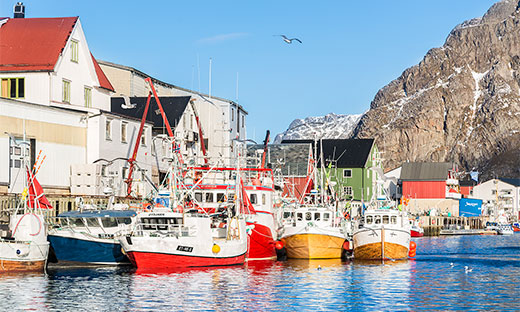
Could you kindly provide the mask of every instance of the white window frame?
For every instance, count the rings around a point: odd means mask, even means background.
[[[78,54],[79,45],[79,41],[72,39],[71,42],[71,61],[75,63],[78,63],[79,59]]]
[[[112,119],[107,119],[105,123],[105,140],[107,141],[111,141],[112,139]]]
[[[352,169],[343,169],[343,178],[352,178]],[[346,176],[347,171],[348,172],[350,172],[350,175],[348,176]]]
[[[121,124],[120,132],[121,138],[121,143],[127,143],[128,122],[122,121]]]
[[[71,103],[71,81],[66,79],[62,79],[62,99],[64,103]]]
[[[344,186],[343,189],[344,195],[348,196],[353,197],[353,190],[352,186]]]
[[[84,89],[84,95],[85,107],[90,108],[92,107],[92,88],[87,86],[85,86]]]
[[[147,128],[145,127],[143,127],[143,130],[141,138],[141,144],[142,146],[146,146],[147,144],[146,145],[146,140]]]

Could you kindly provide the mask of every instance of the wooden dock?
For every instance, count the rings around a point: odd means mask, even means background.
[[[448,230],[456,228],[460,230],[464,230],[468,233],[471,233],[481,231],[485,228],[485,225],[489,218],[488,216],[474,217],[459,217],[437,216],[420,216],[419,219],[419,224],[424,230],[424,236],[438,236],[441,234],[441,230]]]

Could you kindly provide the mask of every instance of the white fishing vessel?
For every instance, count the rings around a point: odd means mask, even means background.
[[[166,269],[211,266],[222,266],[242,264],[245,262],[247,250],[247,237],[245,219],[240,216],[229,217],[225,216],[220,217],[203,214],[196,211],[190,212],[175,212],[167,208],[158,208],[151,212],[144,212],[138,215],[138,221],[132,233],[119,238],[122,248],[133,264],[139,269],[151,269],[155,270]]]
[[[0,237],[0,273],[5,272],[36,271],[44,271],[47,261],[49,249],[49,244],[47,241],[47,232],[43,209],[52,209],[50,204],[43,194],[43,190],[36,178],[35,165],[33,170],[29,170],[24,157],[22,169],[26,171],[27,177],[27,181],[21,195],[21,201],[15,210],[10,214],[10,218],[7,235]],[[39,155],[36,161],[38,164]]]
[[[406,212],[400,211],[391,207],[385,207],[383,208],[369,209],[365,211],[363,216],[353,234],[354,259],[378,260],[383,259],[402,259],[407,258],[410,246],[410,224]]]

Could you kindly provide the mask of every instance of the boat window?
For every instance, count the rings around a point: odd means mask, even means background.
[[[195,200],[198,202],[202,202],[202,193],[198,192],[196,193],[195,194]]]
[[[381,216],[375,216],[374,219],[375,220],[375,224],[380,224],[381,222]]]
[[[262,205],[265,205],[266,203],[266,194],[262,194]]]
[[[213,193],[206,193],[205,196],[206,194],[205,198],[205,202],[212,203],[213,201]]]
[[[90,227],[99,227],[99,224],[97,218],[86,218],[87,226]]]
[[[80,218],[71,218],[71,224],[75,226],[82,227],[84,227],[84,224],[82,219]]]
[[[306,220],[309,221],[312,219],[312,215],[311,212],[306,212],[305,217]]]
[[[314,214],[314,218],[316,221],[320,221],[321,219],[320,214],[321,213],[317,212]]]
[[[383,224],[389,224],[389,217],[388,215],[384,215],[383,218]]]
[[[225,200],[225,194],[223,193],[217,193],[216,198],[217,202],[224,202]]]
[[[251,194],[250,196],[250,200],[252,204],[257,204],[257,195],[255,194]]]
[[[125,218],[119,217],[121,218],[117,218],[117,222],[120,224],[125,224],[127,225],[132,223],[132,222],[131,218]]]
[[[393,224],[397,224],[397,217],[396,216],[392,216],[391,219],[391,223]]]
[[[284,212],[283,217],[285,219],[289,218],[291,216],[291,212]]]
[[[330,217],[330,214],[328,213],[324,213],[323,221],[324,219],[324,221],[328,221]]]
[[[298,221],[302,221],[303,219],[303,214],[301,213],[297,213],[297,219]]]
[[[373,217],[371,216],[366,216],[365,219],[365,223],[368,224],[372,224],[373,220]]]
[[[110,227],[117,227],[117,222],[116,218],[112,217],[104,217],[106,218],[101,218],[101,220],[103,227],[107,228]]]

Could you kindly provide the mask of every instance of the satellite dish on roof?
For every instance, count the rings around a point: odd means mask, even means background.
[[[130,98],[128,96],[121,94],[120,94],[123,98],[125,103],[121,104],[121,108],[124,109],[131,109],[135,108],[137,104],[136,103],[132,103],[130,102]]]

